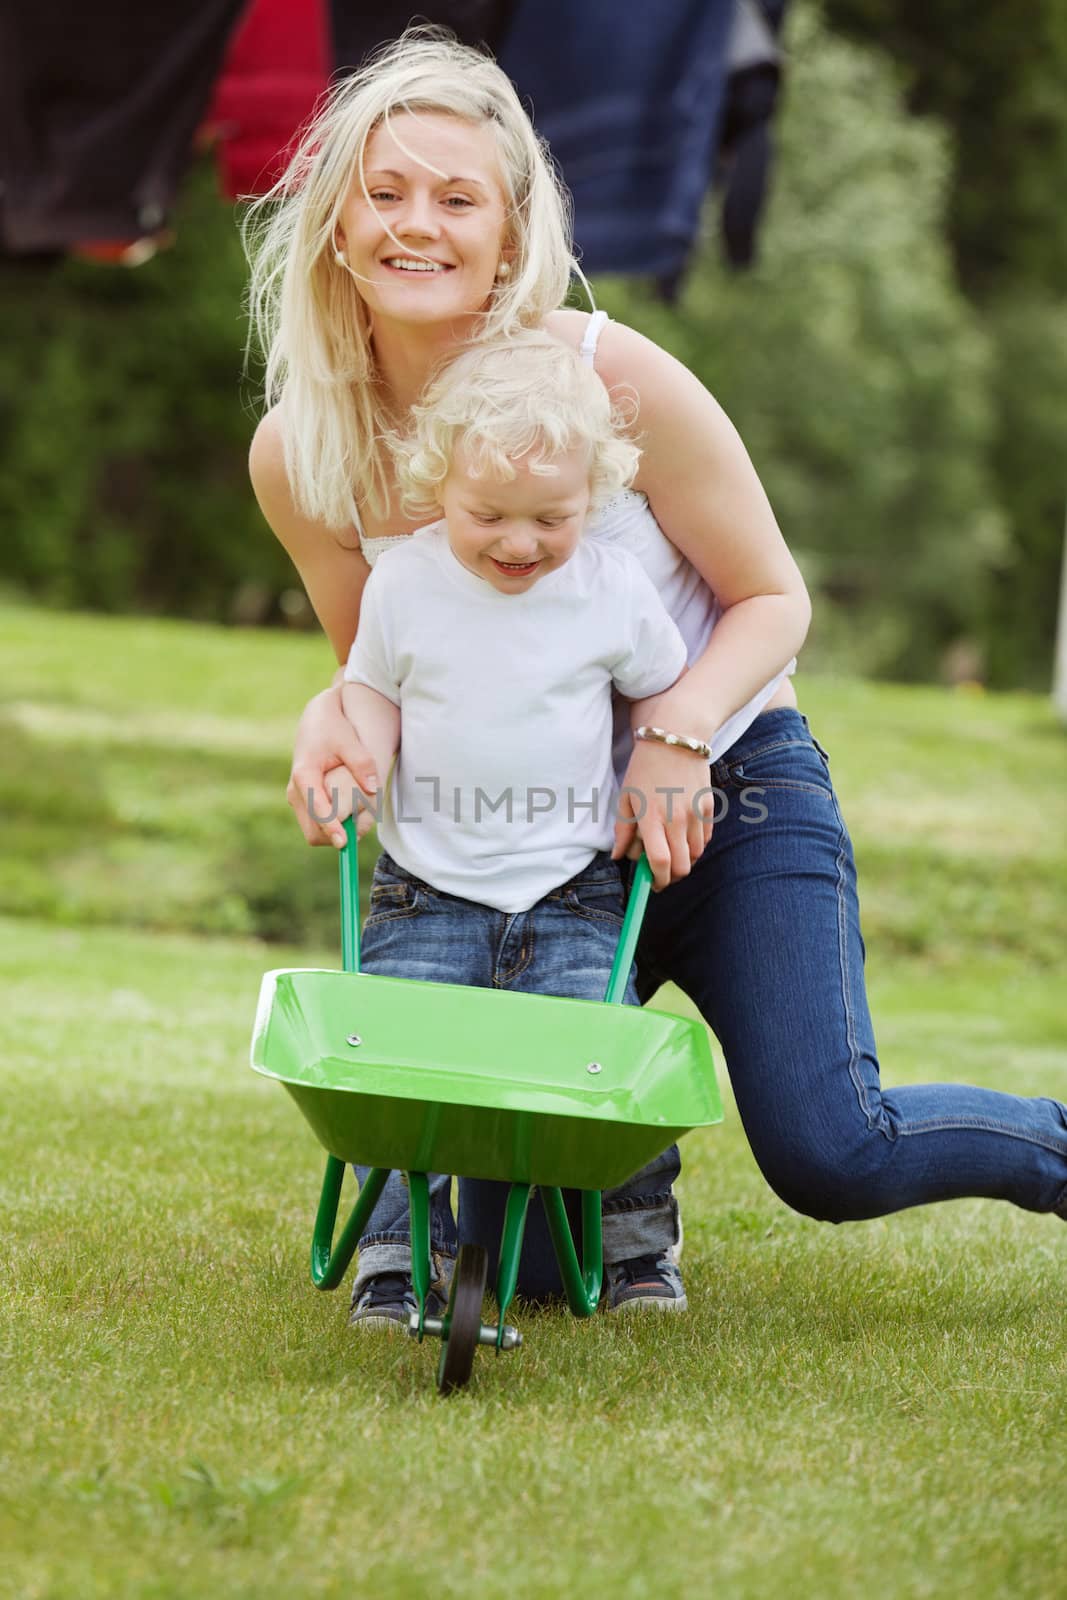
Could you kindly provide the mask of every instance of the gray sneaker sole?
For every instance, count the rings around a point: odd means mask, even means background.
[[[364,1329],[375,1332],[386,1331],[399,1331],[408,1332],[410,1313],[415,1309],[414,1300],[409,1307],[396,1304],[392,1310],[388,1309],[389,1303],[384,1303],[359,1315],[351,1308],[348,1319],[348,1326],[357,1330]],[[447,1303],[436,1290],[431,1290],[427,1303],[426,1311],[428,1316],[439,1317],[444,1315]]]
[[[390,1332],[407,1332],[409,1313],[404,1312],[402,1316],[391,1315],[378,1311],[359,1316],[349,1316],[348,1326],[356,1330],[375,1332],[385,1331]]]
[[[623,1300],[608,1308],[610,1314],[615,1315],[626,1312],[640,1312],[649,1311],[679,1313],[684,1312],[689,1308],[687,1299],[685,1295],[679,1298],[673,1298],[654,1296],[644,1297],[636,1296]]]

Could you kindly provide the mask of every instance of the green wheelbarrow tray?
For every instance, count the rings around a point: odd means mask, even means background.
[[[264,976],[252,1049],[255,1070],[284,1084],[326,1150],[342,1161],[380,1167],[586,1189],[618,1186],[686,1132],[722,1119],[707,1034],[702,1025],[659,1012],[592,1001],[521,994],[336,971],[279,970]]]
[[[706,1029],[697,1022],[622,1004],[652,877],[646,860],[637,866],[604,1003],[372,976],[359,972],[358,865],[355,830],[350,818],[340,862],[343,971],[288,969],[267,972],[262,982],[251,1050],[252,1067],[285,1085],[328,1154],[311,1249],[311,1279],[321,1290],[338,1287],[391,1170],[406,1172],[410,1204],[412,1280],[418,1309],[408,1331],[442,1338],[437,1387],[449,1394],[468,1381],[477,1344],[516,1349],[522,1337],[503,1320],[516,1289],[526,1214],[533,1186],[538,1186],[569,1306],[579,1316],[590,1316],[598,1304],[602,1279],[601,1190],[622,1184],[688,1130],[721,1121],[722,1111]],[[465,1244],[458,1254],[447,1311],[441,1320],[425,1314],[431,1276],[429,1180],[430,1171],[509,1182],[497,1276],[498,1326],[480,1322],[488,1259],[481,1245]],[[346,1162],[371,1169],[337,1241],[334,1232]],[[582,1190],[580,1261],[561,1189]]]

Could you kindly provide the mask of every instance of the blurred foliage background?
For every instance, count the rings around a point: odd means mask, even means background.
[[[1057,201],[1067,154],[1067,12],[1057,0],[1033,0],[1024,10],[946,0],[796,0],[786,41],[789,60],[774,187],[756,269],[738,277],[721,267],[713,206],[683,299],[668,308],[641,282],[598,281],[597,300],[674,351],[715,392],[741,431],[816,596],[816,621],[804,664],[901,679],[978,678],[997,686],[1046,687],[1050,670],[1064,513],[1063,440],[1067,432],[1067,216]],[[132,272],[73,263],[0,267],[8,318],[0,359],[0,584],[50,605],[225,621],[313,623],[286,557],[265,530],[247,484],[245,453],[259,409],[255,367],[243,376],[245,269],[232,207],[218,199],[206,164],[189,176],[174,249]]]

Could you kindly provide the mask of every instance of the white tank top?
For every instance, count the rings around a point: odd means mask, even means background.
[[[690,665],[704,653],[722,611],[706,580],[661,530],[643,493],[626,489],[601,505],[589,518],[582,537],[615,544],[631,553],[648,574],[684,640]],[[712,760],[718,760],[751,724],[796,665],[795,658],[717,730],[712,740]],[[615,765],[624,771],[632,747],[627,704],[617,704],[615,728]],[[372,539],[364,536],[356,508],[352,508],[363,555],[372,568],[381,551],[406,540],[411,535],[388,535]],[[604,310],[592,313],[579,349],[583,360],[593,365],[600,335],[609,318]]]

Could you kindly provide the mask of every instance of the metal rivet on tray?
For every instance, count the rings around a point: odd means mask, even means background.
[[[589,1074],[598,1074],[603,1070],[601,1064],[597,1062],[592,1062],[588,1064],[586,1069]]]
[[[352,1034],[347,1037],[346,1041],[349,1046],[355,1047],[359,1047],[363,1042],[361,1038],[358,1034]]]

